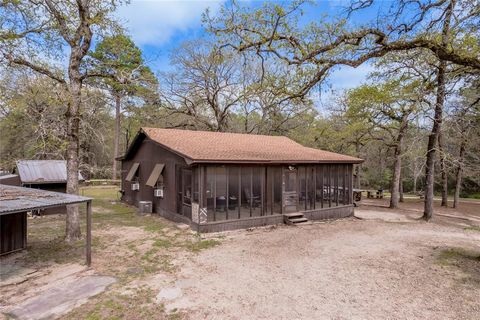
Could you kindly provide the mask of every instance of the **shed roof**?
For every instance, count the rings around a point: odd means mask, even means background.
[[[23,184],[35,184],[58,183],[66,183],[67,179],[67,164],[65,160],[19,160],[16,162],[18,173]],[[83,180],[82,176],[79,172],[79,180]]]
[[[14,213],[46,208],[86,202],[92,200],[91,198],[80,196],[62,193],[47,191],[39,189],[27,188],[0,184],[0,215],[10,214]]]
[[[142,128],[139,135],[143,134],[164,147],[181,156],[191,163],[209,163],[214,162],[227,163],[231,162],[236,163],[246,162],[255,163],[361,163],[362,159],[318,149],[306,147],[284,136],[274,136],[216,132],[182,130],[176,129]],[[126,156],[133,151],[129,149]]]

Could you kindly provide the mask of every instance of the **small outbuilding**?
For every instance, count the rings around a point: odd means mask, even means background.
[[[86,197],[62,193],[0,184],[0,255],[3,255],[25,249],[27,245],[27,213],[36,210],[40,210],[74,204],[87,203],[86,212],[87,225],[86,236],[86,261],[88,266],[91,261],[91,203],[92,199]]]
[[[18,160],[16,163],[16,170],[17,174],[11,174],[0,176],[0,184],[19,186],[66,193],[67,175],[67,164],[65,160]],[[66,206],[41,210],[41,214],[60,214],[66,212]],[[83,177],[79,172],[79,180],[84,181]]]
[[[67,174],[67,164],[66,160],[18,160],[16,163],[17,170],[22,186],[58,192],[66,192]],[[78,177],[80,181],[84,180],[82,175],[79,172]]]
[[[190,224],[193,229],[202,232],[209,232],[289,222],[293,223],[311,220],[340,218],[354,215],[352,187],[353,165],[361,163],[362,159],[303,146],[284,136],[273,136],[150,128],[142,128],[137,135],[123,157],[119,158],[122,162],[122,200],[136,206],[145,201],[152,203],[153,212],[172,220]]]

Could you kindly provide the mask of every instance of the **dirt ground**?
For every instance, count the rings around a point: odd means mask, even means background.
[[[48,217],[29,221],[29,250],[1,259],[2,268],[13,265],[23,270],[14,278],[2,279],[0,312],[6,312],[23,301],[41,293],[45,286],[51,286],[65,278],[96,274],[112,276],[119,280],[104,292],[92,298],[86,303],[63,315],[65,319],[391,319],[480,319],[480,202],[462,202],[459,209],[438,209],[434,220],[428,223],[416,219],[421,215],[422,203],[418,200],[409,200],[398,210],[386,209],[384,200],[366,200],[355,211],[356,218],[314,223],[296,227],[278,226],[198,236],[182,226],[157,217],[137,217],[131,209],[115,202],[114,193],[101,190],[89,190],[94,197],[94,252],[92,269],[82,266],[82,243],[65,246],[60,238],[62,230],[58,218]],[[23,281],[15,284],[10,280],[18,278]]]

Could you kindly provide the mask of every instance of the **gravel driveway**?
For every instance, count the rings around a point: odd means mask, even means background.
[[[294,227],[283,227],[260,229],[250,232],[240,231],[229,233],[221,246],[202,252],[184,265],[177,281],[180,300],[166,301],[166,307],[185,308],[190,319],[480,319],[480,231],[417,221],[400,221],[362,220],[353,218],[338,221]]]

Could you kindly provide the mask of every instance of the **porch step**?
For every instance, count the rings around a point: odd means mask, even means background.
[[[299,218],[289,219],[289,221],[295,224],[302,223],[300,222],[305,222],[310,221],[307,218],[303,217],[301,218]]]
[[[290,213],[288,214],[284,214],[284,222],[289,225],[295,225],[307,223],[310,221],[301,213]]]
[[[295,218],[304,217],[303,213],[297,212],[293,213],[287,213],[283,214],[284,217],[291,218]]]

